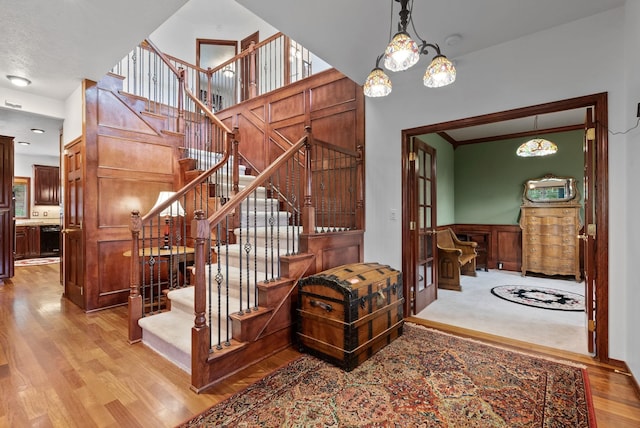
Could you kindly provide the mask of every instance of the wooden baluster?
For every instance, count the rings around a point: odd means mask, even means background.
[[[140,292],[140,268],[139,245],[139,234],[142,227],[139,211],[135,210],[131,214],[131,223],[130,227],[132,238],[131,252],[130,285],[130,294],[128,299],[129,343],[135,343],[141,340],[142,334],[142,330],[137,322],[142,318],[143,301]]]
[[[249,48],[249,82],[250,80],[249,97],[251,99],[257,97],[257,82],[256,78],[257,74],[256,75],[257,66],[256,62],[257,60],[257,56],[255,50],[255,41],[251,41]]]

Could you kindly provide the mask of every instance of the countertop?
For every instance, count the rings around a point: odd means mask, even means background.
[[[29,226],[52,225],[60,225],[60,219],[55,217],[51,218],[27,219],[16,219],[15,224],[17,226]]]

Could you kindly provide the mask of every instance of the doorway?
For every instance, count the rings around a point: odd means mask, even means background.
[[[591,196],[593,207],[593,230],[597,229],[597,242],[594,234],[585,238],[592,245],[585,245],[585,250],[590,252],[584,256],[596,274],[590,279],[593,291],[592,296],[587,295],[597,309],[593,323],[587,323],[595,335],[595,358],[604,362],[609,361],[608,340],[608,224],[608,211],[606,190],[608,185],[607,93],[596,94],[479,116],[404,130],[402,134],[403,156],[405,147],[409,147],[413,137],[428,134],[446,135],[447,131],[488,124],[492,124],[539,115],[592,107],[595,138],[592,145],[594,169],[585,172],[585,179],[590,183],[594,183]],[[415,274],[416,260],[404,258],[414,256],[409,252],[403,255],[403,274],[410,278]],[[415,308],[413,299],[408,298],[405,307],[406,313],[413,315]],[[403,221],[403,236],[409,232],[409,222]],[[410,208],[404,203],[403,208],[403,220],[408,220],[408,216],[404,212]],[[405,294],[411,296],[410,285],[405,284]],[[403,168],[403,181],[407,173],[407,168]],[[403,195],[407,190],[403,186]]]

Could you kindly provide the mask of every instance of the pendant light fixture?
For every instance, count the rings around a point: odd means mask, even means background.
[[[537,157],[550,155],[556,153],[558,149],[556,144],[546,139],[537,136],[520,145],[517,150],[516,154],[520,157]],[[538,117],[536,114],[534,121],[534,131],[537,131]]]
[[[417,34],[412,18],[413,0],[411,0],[411,9],[408,9],[409,0],[391,0],[391,10],[393,15],[393,1],[399,2],[402,10],[399,12],[400,20],[398,24],[398,31],[393,37],[385,50],[384,55],[377,57],[376,65],[367,78],[364,84],[364,94],[369,97],[379,97],[388,95],[392,89],[391,81],[384,71],[379,66],[380,60],[384,57],[384,66],[387,70],[395,72],[406,70],[414,65],[419,61],[420,55],[429,55],[429,49],[433,49],[436,54],[427,68],[423,77],[423,83],[426,87],[433,88],[445,86],[454,82],[456,78],[456,70],[452,62],[442,54],[438,45],[428,43]],[[406,31],[409,22],[416,36],[420,40],[420,44],[416,43]]]

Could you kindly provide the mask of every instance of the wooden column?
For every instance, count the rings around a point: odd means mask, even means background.
[[[205,243],[210,233],[210,226],[202,210],[197,210],[192,225],[192,236],[195,241],[195,274],[194,297],[194,309],[195,317],[192,332],[191,386],[193,390],[198,391],[209,382],[209,368],[207,363],[211,346],[210,341],[210,328],[206,323],[205,310],[206,312],[206,290],[205,267],[206,254]]]
[[[142,225],[139,211],[136,210],[131,213],[131,223],[130,227],[132,238],[131,252],[130,285],[130,293],[128,299],[129,343],[135,343],[140,341],[142,337],[142,329],[137,322],[142,318],[143,306],[142,298],[140,294],[140,268],[139,245],[139,235]]]

